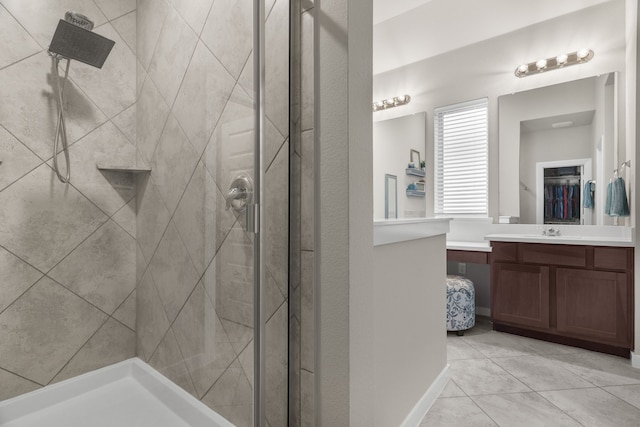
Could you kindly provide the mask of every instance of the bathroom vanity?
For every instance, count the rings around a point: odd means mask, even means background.
[[[489,256],[491,272],[491,299],[493,328],[497,330],[628,357],[633,346],[633,247],[625,241],[590,239],[585,239],[578,236],[568,237],[493,235],[486,238],[491,241],[492,251]]]

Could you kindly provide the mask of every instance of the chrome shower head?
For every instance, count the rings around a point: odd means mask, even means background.
[[[79,61],[98,68],[102,68],[106,59],[114,45],[115,42],[91,31],[93,27],[93,22],[85,16],[75,12],[68,12],[64,15],[66,20],[60,20],[55,32],[49,48],[49,53],[53,55],[58,55],[65,58]]]
[[[67,11],[65,14],[65,21],[66,21],[87,30],[92,31],[94,27],[94,22],[84,15],[77,12],[71,11]]]

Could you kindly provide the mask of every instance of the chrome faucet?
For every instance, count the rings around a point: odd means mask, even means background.
[[[545,236],[559,236],[560,234],[560,230],[556,228],[553,227],[543,228],[542,234]]]

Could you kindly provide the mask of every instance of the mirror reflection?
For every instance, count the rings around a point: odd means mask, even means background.
[[[551,224],[600,225],[611,224],[613,220],[605,215],[606,191],[609,179],[613,173],[618,158],[617,121],[615,104],[617,72],[602,75],[516,93],[499,97],[499,135],[500,163],[512,172],[500,178],[500,196],[501,212],[509,212],[510,221],[531,224]],[[519,177],[518,181],[513,180],[514,175]]]
[[[424,217],[426,213],[425,199],[428,195],[425,190],[426,162],[426,113],[423,112],[381,121],[373,123],[373,173],[374,219]],[[393,208],[389,201],[392,194],[388,185],[392,182],[396,182],[396,188],[395,217],[393,213]],[[394,177],[394,180],[386,177]]]
[[[397,178],[395,175],[385,174],[385,219],[393,219],[397,218]]]

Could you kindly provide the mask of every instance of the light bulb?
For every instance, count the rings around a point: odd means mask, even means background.
[[[536,66],[538,69],[542,69],[546,67],[547,63],[547,60],[545,59],[541,59],[536,62]]]
[[[518,67],[518,71],[521,73],[525,73],[527,72],[529,67],[528,64],[523,64]]]
[[[400,96],[397,97],[397,102],[402,103],[404,103],[406,100],[406,96],[404,95]]]
[[[577,58],[580,60],[585,59],[589,54],[589,50],[587,49],[582,49],[577,52]]]
[[[566,54],[561,54],[556,57],[556,60],[559,65],[562,65],[566,63],[568,59],[568,55]]]

